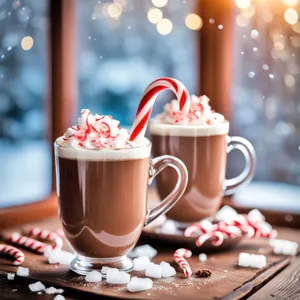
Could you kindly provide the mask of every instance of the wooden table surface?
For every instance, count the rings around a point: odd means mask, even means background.
[[[66,266],[49,265],[43,256],[24,251],[26,256],[24,266],[30,268],[30,278],[15,277],[14,281],[7,281],[6,276],[7,272],[16,272],[16,267],[12,266],[10,259],[0,257],[0,299],[53,299],[55,295],[39,295],[29,291],[28,284],[41,280],[47,287],[52,286],[65,288],[64,296],[68,299],[113,299],[102,295],[132,299],[168,299],[168,295],[173,299],[293,299],[300,299],[300,257],[279,256],[273,255],[266,239],[246,240],[241,242],[233,248],[225,252],[209,253],[207,262],[199,263],[197,252],[189,261],[194,273],[199,269],[209,268],[213,275],[209,278],[185,278],[177,267],[177,277],[166,279],[154,280],[154,288],[150,291],[131,294],[127,292],[125,286],[113,286],[106,284],[88,284],[80,277],[70,272]],[[264,269],[241,268],[236,265],[239,252],[247,252],[267,255],[268,266]],[[158,250],[158,255],[152,260],[156,263],[163,261],[173,262],[172,255],[177,246],[171,244],[167,246],[142,238],[141,243],[149,243]],[[279,237],[300,242],[300,229],[278,228]],[[43,228],[58,228],[59,224],[57,220],[47,220],[36,224]]]

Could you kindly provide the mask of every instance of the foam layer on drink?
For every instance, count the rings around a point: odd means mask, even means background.
[[[62,158],[66,158],[76,160],[83,160],[96,161],[103,160],[107,161],[116,160],[128,160],[145,158],[150,157],[150,153],[151,149],[149,140],[145,139],[144,138],[145,146],[138,146],[130,148],[116,149],[87,149],[76,147],[72,147],[64,145],[63,137],[61,137],[56,140],[56,143],[61,147],[57,147],[57,155]]]
[[[222,124],[225,120],[224,116],[214,111],[209,104],[210,99],[205,96],[198,96],[192,95],[190,98],[190,110],[188,114],[184,114],[183,112],[179,110],[179,105],[178,101],[174,100],[164,106],[164,111],[153,118],[156,122],[156,123],[177,125],[208,126]]]
[[[155,135],[166,136],[166,135],[173,136],[184,136],[191,137],[204,136],[221,135],[228,134],[229,130],[229,122],[224,120],[221,124],[207,125],[199,125],[201,126],[193,125],[178,125],[162,124],[155,121],[157,120],[152,120],[150,124],[150,130],[151,134]]]
[[[145,138],[139,143],[129,141],[129,132],[125,129],[121,128],[118,121],[114,119],[110,116],[92,115],[88,109],[82,109],[81,115],[78,119],[78,124],[67,129],[63,136],[57,139],[56,141],[59,146],[57,151],[59,156],[72,159],[105,160],[113,160],[136,159],[148,157],[150,156],[150,152],[149,141]]]

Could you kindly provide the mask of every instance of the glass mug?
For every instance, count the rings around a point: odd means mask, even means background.
[[[93,270],[101,270],[102,266],[115,267],[121,270],[130,271],[133,266],[132,261],[126,255],[135,245],[139,238],[144,226],[150,223],[156,218],[170,209],[182,196],[187,184],[188,178],[186,166],[178,159],[167,154],[150,160],[151,142],[144,146],[114,150],[91,150],[61,146],[59,140],[54,143],[56,164],[57,191],[59,200],[59,215],[65,235],[76,255],[70,266],[73,271],[80,274],[86,274]],[[172,167],[178,175],[172,190],[158,206],[151,210],[147,210],[147,199],[148,183],[166,167]]]
[[[220,207],[223,196],[232,194],[249,183],[254,175],[256,158],[254,149],[250,142],[241,137],[228,137],[229,124],[228,120],[218,125],[202,126],[192,126],[176,125],[158,124],[152,121],[150,127],[152,146],[152,152],[154,156],[165,154],[173,155],[179,158],[187,167],[189,176],[188,185],[180,201],[167,213],[167,217],[176,221],[178,225],[184,227],[191,223],[214,215]],[[239,149],[245,157],[246,163],[245,168],[241,174],[235,178],[229,180],[225,179],[227,154],[234,149]],[[162,200],[169,192],[175,181],[174,172],[168,170],[156,177],[157,192]]]

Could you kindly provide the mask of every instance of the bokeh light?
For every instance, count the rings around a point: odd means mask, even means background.
[[[172,31],[173,25],[171,21],[168,19],[164,18],[160,20],[156,25],[157,31],[162,35],[167,35]]]
[[[258,38],[259,34],[260,33],[256,30],[252,30],[250,36],[251,34],[251,38],[255,39]]]
[[[148,10],[147,16],[149,21],[154,24],[158,23],[163,17],[163,14],[161,10],[157,8],[152,8]]]
[[[241,13],[248,18],[250,18],[254,16],[256,11],[254,6],[252,5],[250,5],[250,6],[244,9],[243,8]]]
[[[185,23],[188,28],[192,30],[200,30],[202,28],[203,24],[202,18],[198,15],[193,13],[186,16]]]
[[[286,86],[291,88],[292,87],[295,85],[295,80],[294,76],[290,74],[286,74],[284,79]]]
[[[283,3],[288,6],[296,6],[298,4],[299,0],[282,0]]]
[[[107,8],[107,12],[110,17],[114,19],[117,19],[121,16],[122,12],[122,6],[118,3],[114,3],[110,4]]]
[[[34,43],[34,41],[32,37],[30,36],[26,36],[22,39],[21,44],[22,49],[26,51],[31,49],[33,47]]]
[[[292,25],[297,23],[298,21],[298,13],[294,10],[296,9],[290,8],[286,9],[286,10],[284,14],[284,18],[286,21],[288,23]]]
[[[152,0],[152,4],[157,7],[161,7],[160,8],[165,6],[168,2],[168,0]]]
[[[235,0],[235,2],[237,6],[238,7],[242,9],[245,8],[249,7],[251,4],[251,0]]]
[[[236,22],[239,27],[245,27],[249,25],[249,19],[245,16],[241,14],[240,14],[236,16]]]

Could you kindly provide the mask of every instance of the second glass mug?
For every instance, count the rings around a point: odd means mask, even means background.
[[[150,223],[160,215],[166,212],[181,198],[187,185],[188,179],[187,169],[179,159],[169,155],[165,155],[150,159],[151,143],[138,147],[114,150],[93,150],[74,148],[61,146],[61,137],[54,143],[56,164],[57,191],[59,200],[59,214],[66,237],[77,256],[71,263],[70,267],[75,273],[86,274],[93,270],[100,270],[104,266],[112,267],[127,271],[131,270],[133,266],[132,261],[126,255],[135,245],[139,238],[144,226]],[[156,175],[167,167],[172,167],[176,172],[178,177],[172,190],[156,208],[147,210],[147,197],[148,185]]]

